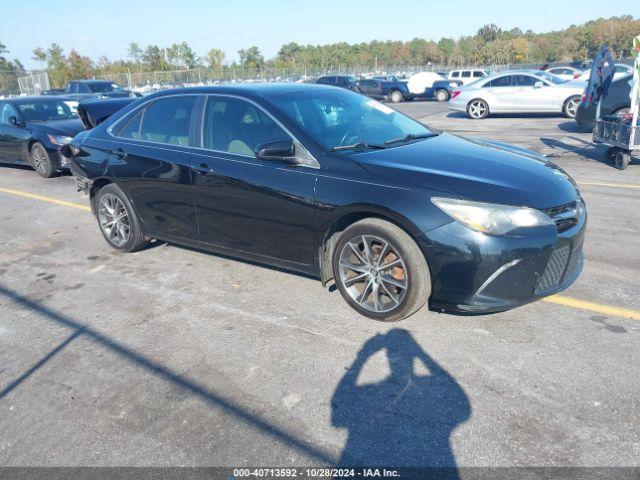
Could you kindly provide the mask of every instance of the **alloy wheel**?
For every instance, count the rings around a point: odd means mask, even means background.
[[[566,108],[566,112],[569,117],[573,118],[575,117],[577,113],[577,109],[580,103],[580,99],[576,98],[569,101]]]
[[[119,247],[125,244],[130,239],[130,225],[129,216],[123,202],[117,197],[109,193],[102,196],[100,199],[98,211],[98,219],[105,236],[110,242]]]
[[[339,263],[339,280],[351,299],[364,309],[376,313],[382,313],[391,311],[401,305],[406,295],[409,285],[408,272],[404,261],[394,246],[387,241],[379,237],[371,235],[359,235],[347,241],[340,252]]]
[[[469,113],[471,117],[475,119],[479,119],[484,118],[487,112],[488,107],[484,101],[480,100],[474,100],[469,106]]]
[[[48,161],[47,154],[40,146],[35,146],[32,150],[31,155],[32,165],[37,172],[41,175],[45,175],[48,168]]]

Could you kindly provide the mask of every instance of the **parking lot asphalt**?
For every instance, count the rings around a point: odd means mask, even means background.
[[[550,116],[502,117],[473,122],[435,102],[409,102],[397,107],[433,127],[465,135],[509,142],[549,154],[578,181],[589,210],[585,272],[561,297],[495,315],[464,317],[422,311],[402,322],[384,325],[357,315],[340,297],[309,278],[163,243],[134,254],[119,254],[108,247],[69,175],[45,181],[26,168],[0,165],[0,419],[0,466],[202,466],[277,466],[349,463],[424,466],[640,466],[640,238],[640,161],[620,172],[604,161],[604,153],[568,119]]]

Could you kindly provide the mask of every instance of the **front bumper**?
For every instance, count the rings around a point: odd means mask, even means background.
[[[530,230],[526,235],[494,237],[475,232],[457,222],[453,222],[426,233],[419,241],[430,267],[432,282],[431,308],[435,310],[466,314],[492,313],[512,309],[566,289],[577,279],[584,265],[583,245],[586,226],[586,212],[577,224],[569,230],[559,233],[555,227],[543,227]]]

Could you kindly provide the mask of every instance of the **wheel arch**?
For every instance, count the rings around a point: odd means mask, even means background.
[[[116,183],[112,179],[104,177],[100,177],[92,181],[89,191],[90,204],[92,212],[95,216],[96,213],[95,204],[95,198],[98,191],[105,186],[112,183]]]
[[[323,287],[334,278],[332,264],[333,249],[340,235],[345,229],[357,222],[369,218],[375,218],[386,221],[405,231],[414,241],[421,232],[410,220],[394,211],[382,207],[368,208],[360,206],[355,206],[341,212],[330,224],[323,232],[322,240],[319,246],[319,263],[320,277]]]

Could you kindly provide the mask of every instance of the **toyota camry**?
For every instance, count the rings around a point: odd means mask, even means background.
[[[433,130],[378,102],[348,90],[309,84],[256,85],[181,89],[161,92],[135,101],[90,131],[82,132],[64,149],[79,186],[90,193],[91,207],[106,242],[123,253],[141,249],[153,238],[318,276],[325,285],[335,284],[347,303],[360,313],[378,320],[400,320],[428,304],[431,309],[457,313],[485,313],[507,310],[567,288],[579,275],[583,262],[582,248],[587,215],[576,184],[563,170],[540,155],[503,144],[467,139]]]

